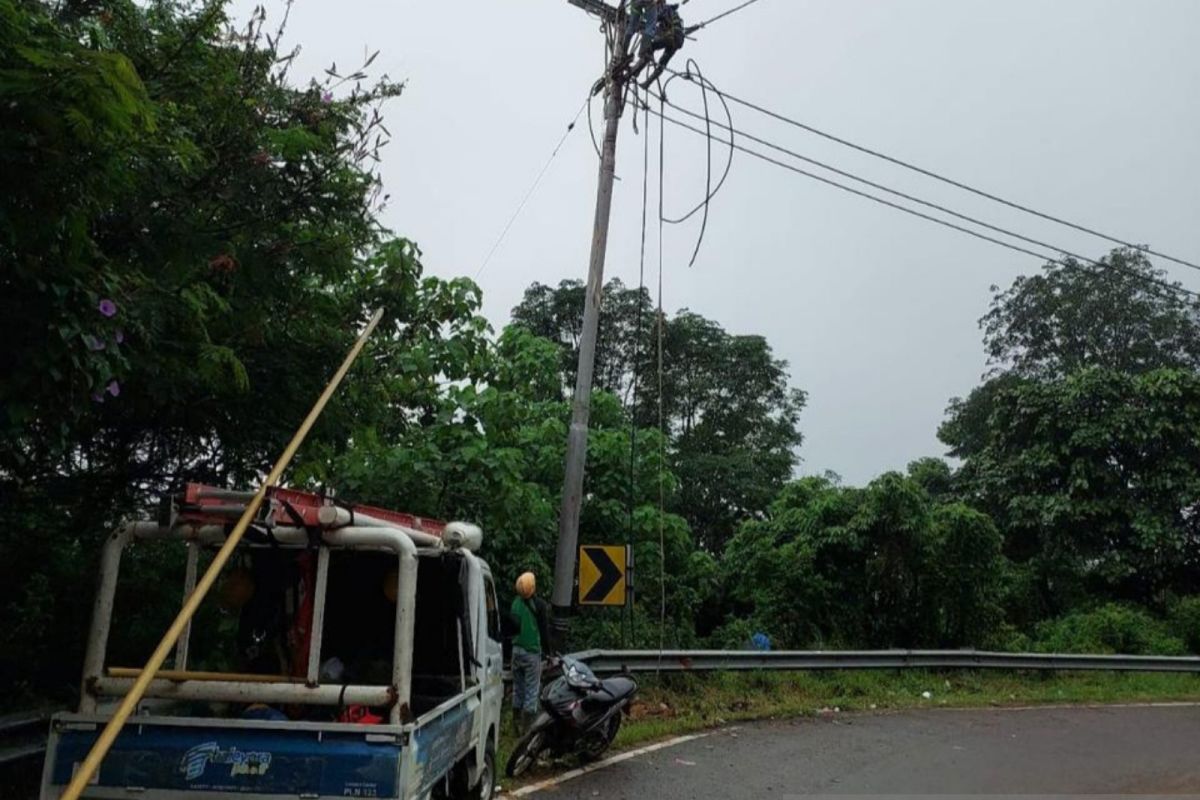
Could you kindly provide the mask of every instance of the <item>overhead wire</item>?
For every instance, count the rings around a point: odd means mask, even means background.
[[[689,31],[698,31],[704,29],[709,25],[733,14],[759,1],[757,0],[747,0],[741,4],[705,21],[689,27]]]
[[[833,142],[901,167],[946,184],[1011,208],[1092,236],[1166,260],[1182,266],[1200,270],[1200,263],[1163,253],[1145,246],[1134,244],[1125,238],[1114,236],[1016,202],[940,174],[934,171],[840,137],[724,91],[713,89],[721,96],[740,105]],[[692,80],[687,74],[668,69],[674,75],[687,80]]]
[[[499,248],[514,224],[536,191],[570,134],[574,129],[585,108],[590,106],[590,94],[571,121],[533,182],[503,229],[473,277],[477,280]]]
[[[756,136],[720,123],[713,123],[696,112],[665,99],[665,105],[699,120],[703,119],[709,123],[728,130],[731,141],[735,134],[743,138],[854,181],[903,199],[946,214],[953,217],[1024,242],[1068,255],[1078,260],[1088,262],[1098,267],[1111,267],[1093,259],[1078,255],[1057,246],[954,210],[948,207],[918,197],[863,177]],[[705,135],[711,141],[711,132],[706,130]],[[668,116],[667,121],[678,122]]]
[[[719,143],[733,146],[737,150],[772,164],[833,187],[990,243],[1049,262],[1073,267],[1070,262],[1014,244],[880,197],[806,170],[735,142],[718,139]],[[1200,298],[1200,292],[1141,273],[1123,268],[1115,264],[1102,262],[1079,255],[1063,248],[1038,242],[1006,229],[984,223],[988,228],[1020,240],[1034,243],[1080,262],[1104,269],[1111,269],[1155,285],[1172,293],[1180,293]],[[663,114],[659,118],[702,136],[706,135],[704,130]],[[952,212],[948,212],[978,224],[977,220]],[[738,130],[738,135],[748,139],[752,137]]]

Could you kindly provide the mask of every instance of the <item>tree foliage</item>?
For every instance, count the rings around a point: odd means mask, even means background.
[[[256,14],[247,31],[230,31],[223,3],[124,2],[44,4],[30,0],[0,0],[0,172],[6,180],[0,203],[0,282],[4,305],[0,328],[6,346],[0,356],[0,603],[6,619],[23,619],[0,632],[0,669],[15,698],[31,678],[52,692],[75,681],[88,613],[88,588],[99,544],[109,527],[151,497],[190,478],[231,485],[253,479],[270,463],[349,346],[357,322],[379,304],[390,309],[384,339],[430,338],[458,316],[470,284],[423,280],[416,246],[394,238],[376,222],[375,149],[384,142],[376,106],[401,90],[387,79],[368,85],[330,77],[325,84],[295,87],[286,78],[287,60]],[[313,449],[346,447],[359,403],[382,396],[380,387],[343,394],[313,434]],[[149,562],[141,573],[150,597],[162,582]],[[54,653],[31,674],[27,656]],[[136,555],[129,574],[140,574]]]
[[[0,130],[0,169],[7,177],[0,225],[0,258],[9,266],[0,277],[8,311],[0,322],[6,344],[0,365],[7,377],[0,392],[0,470],[50,475],[71,459],[127,465],[145,451],[169,450],[178,462],[143,476],[155,481],[199,460],[217,474],[240,474],[274,446],[349,339],[352,321],[378,300],[374,286],[361,278],[362,253],[378,249],[388,238],[370,213],[377,182],[371,171],[378,128],[374,105],[400,91],[387,80],[333,100],[328,87],[291,88],[275,47],[261,43],[261,17],[256,17],[244,46],[228,44],[224,3],[68,4],[57,17],[42,3],[5,1],[4,107]],[[263,395],[272,395],[280,413],[272,419],[253,412]],[[207,429],[208,440],[179,434]]]
[[[503,594],[517,573],[532,568],[549,583],[585,289],[579,282],[532,286],[498,335],[483,317],[476,284],[428,276],[417,245],[383,228],[376,163],[388,136],[378,108],[403,88],[391,80],[331,67],[320,81],[299,86],[287,76],[291,57],[257,11],[244,31],[231,30],[225,0],[0,1],[0,264],[0,375],[0,671],[10,704],[74,693],[99,545],[113,525],[189,479],[240,487],[261,477],[373,308],[387,310],[370,348],[314,430],[286,479],[292,484],[434,517],[471,519],[486,528],[485,551]],[[990,371],[967,399],[954,399],[939,434],[961,466],[927,457],[860,487],[843,486],[835,476],[794,478],[805,397],[763,337],[734,334],[691,310],[659,317],[647,293],[611,281],[603,293],[580,541],[633,544],[638,575],[631,644],[735,645],[765,631],[777,646],[938,647],[981,645],[1172,652],[1196,648],[1200,565],[1200,306],[1161,286],[1162,276],[1140,251],[1117,250],[1098,267],[1067,262],[996,291],[982,326]],[[155,639],[178,602],[179,554],[134,547],[124,565],[130,599],[112,643],[114,653],[137,655]],[[615,614],[585,612],[575,630],[579,646],[617,645],[627,637]]]
[[[1015,380],[995,394],[985,436],[963,467],[961,478],[981,507],[989,511],[1005,532],[1008,556],[1032,567],[1037,589],[1025,600],[1037,604],[1032,613],[1060,612],[1091,596],[1163,605],[1169,592],[1187,592],[1200,575],[1200,374],[1166,368],[1137,375],[1093,368],[1056,381]]]
[[[953,398],[940,436],[958,457],[968,457],[980,447],[987,430],[994,396],[1015,379],[1056,380],[1093,367],[1131,374],[1166,368],[1200,370],[1200,302],[1172,290],[1163,271],[1155,268],[1141,252],[1117,249],[1099,261],[1101,268],[1071,261],[1048,263],[1039,275],[1018,277],[1004,292],[994,286],[991,309],[980,321],[990,368],[986,380],[965,399]]]
[[[1200,491],[1200,420],[1197,416],[1196,391],[1200,361],[1200,305],[1165,287],[1162,274],[1138,251],[1116,250],[1102,261],[1103,267],[1049,264],[1040,275],[1018,278],[1008,290],[996,292],[990,312],[980,321],[993,372],[966,400],[953,400],[939,436],[965,463],[956,481],[970,500],[992,515],[1005,534],[1007,554],[1019,565],[1022,584],[1016,618],[1026,621],[1070,609],[1092,597],[1148,603],[1161,609],[1169,594],[1195,581],[1198,553],[1196,520]]]
[[[1000,601],[1004,569],[1000,534],[987,516],[956,502],[937,502],[911,477],[888,472],[864,488],[843,487],[822,478],[805,478],[786,487],[765,520],[745,522],[726,550],[722,564],[728,599],[737,616],[749,617],[757,628],[769,631],[780,646],[951,646],[981,644],[991,636],[1000,620]]]
[[[662,320],[662,375],[658,369],[658,320],[647,293],[610,281],[602,296],[596,363],[596,386],[620,394],[641,427],[658,427],[660,411],[670,445],[671,467],[681,483],[673,510],[686,518],[702,548],[718,553],[741,521],[762,514],[778,491],[792,478],[802,437],[798,420],[806,399],[803,392],[791,387],[787,363],[775,358],[767,341],[759,336],[730,334],[715,322],[687,310]],[[576,281],[563,281],[556,290],[536,283],[513,312],[514,321],[559,344],[563,387],[574,387],[585,286]]]
[[[1162,368],[1200,368],[1200,302],[1172,290],[1163,270],[1156,269],[1142,252],[1119,248],[1100,260],[1100,266],[1085,265],[1072,259],[1047,265],[1041,274],[1020,277],[1003,293],[995,289],[991,310],[980,320],[986,351],[994,373],[1009,373],[1031,378],[1057,378],[1094,366],[1134,374]]]

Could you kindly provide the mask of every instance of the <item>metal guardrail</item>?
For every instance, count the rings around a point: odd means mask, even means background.
[[[0,765],[42,755],[45,752],[51,709],[31,712],[24,712],[0,717]]]
[[[673,650],[660,652],[656,650],[621,651],[617,650],[590,650],[574,654],[598,673],[633,672],[687,672],[777,670],[805,671],[814,670],[903,669],[982,669],[1123,671],[1200,673],[1200,657],[1015,653],[966,650],[800,651],[753,651]]]
[[[1022,653],[967,650],[791,651],[649,650],[605,650],[595,649],[572,654],[600,674],[623,672],[696,672],[768,670],[791,671],[886,669],[983,669],[1200,673],[1200,657]],[[0,765],[40,755],[45,751],[48,725],[53,710],[43,710],[0,717]]]

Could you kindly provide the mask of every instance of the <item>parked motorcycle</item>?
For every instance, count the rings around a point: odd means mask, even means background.
[[[540,696],[541,710],[533,723],[518,742],[507,764],[507,776],[516,778],[529,769],[544,754],[555,758],[574,753],[584,762],[596,759],[609,747],[620,729],[622,714],[630,705],[638,686],[631,676],[623,675],[600,680],[585,663],[568,656],[550,660],[547,677],[560,673],[545,685]]]

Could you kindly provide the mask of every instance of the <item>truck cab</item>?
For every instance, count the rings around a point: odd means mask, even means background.
[[[477,555],[483,531],[468,523],[438,521],[378,508],[345,505],[319,495],[276,488],[238,549],[211,598],[222,621],[224,659],[194,650],[190,625],[177,643],[173,662],[154,678],[144,700],[111,749],[83,797],[200,800],[204,798],[365,798],[490,797],[493,791],[503,689],[500,618],[490,567]],[[122,554],[135,547],[186,547],[182,596],[193,592],[201,563],[220,545],[252,495],[194,484],[164,504],[157,519],[128,523],[109,537],[103,551],[78,711],[54,717],[40,793],[43,800],[58,799],[119,701],[140,674],[136,666],[109,663],[109,635],[113,627]]]

